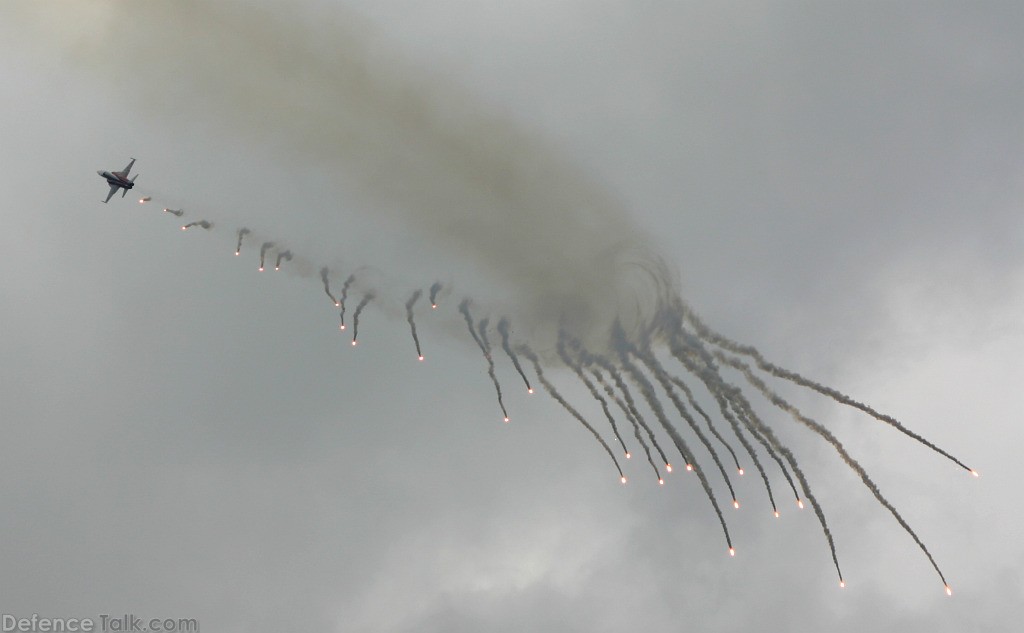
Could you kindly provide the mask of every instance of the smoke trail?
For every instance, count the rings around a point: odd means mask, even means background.
[[[341,308],[340,315],[341,325],[341,329],[345,330],[345,321],[344,319],[347,306],[347,297],[348,291],[355,278],[355,274],[350,274],[343,283],[340,300]]]
[[[793,492],[798,504],[802,504],[798,493],[787,468],[773,447],[754,427],[762,423],[750,409],[751,420],[740,409],[738,395],[733,393],[717,372],[710,356],[699,353],[692,359],[689,352],[703,352],[695,340],[690,348],[684,348],[678,338],[687,334],[681,330],[678,335],[668,339],[669,351],[685,368],[701,380],[714,397],[723,416],[730,425],[734,433],[750,457],[761,477],[775,516],[779,515],[768,476],[755,450],[746,438],[740,426],[741,423],[776,463],[780,469]],[[730,411],[730,404],[738,411],[735,417]],[[703,362],[703,367],[696,364],[697,358]]]
[[[686,383],[678,377],[667,374],[672,383],[683,392],[691,406],[705,422],[709,430],[713,435],[727,450],[730,454],[734,462],[735,467],[740,475],[744,475],[744,470],[740,465],[735,452],[729,443],[718,431],[711,418],[698,403],[692,391]]]
[[[439,281],[432,284],[429,289],[429,298],[431,305],[432,309],[436,309],[438,304],[437,301],[438,292],[442,289],[442,285]]]
[[[527,358],[532,364],[538,379],[547,392],[593,435],[596,440],[604,449],[612,460],[619,474],[621,483],[626,483],[626,479],[620,466],[611,449],[605,441],[577,410],[570,405],[547,379],[544,374],[537,356],[524,344],[517,347],[519,353]]]
[[[407,316],[407,321],[410,327],[412,338],[414,342],[418,359],[423,362],[424,357],[421,351],[420,344],[417,334],[416,326],[413,317],[413,306],[422,294],[422,290],[416,289],[412,294],[408,301],[405,304]]]
[[[496,377],[494,370],[494,363],[489,351],[489,348],[477,333],[472,317],[469,311],[469,300],[465,299],[458,305],[458,310],[462,314],[471,335],[483,354],[488,364],[488,375],[494,385],[498,398],[498,402],[503,414],[503,418],[505,422],[509,422],[509,418],[503,402],[501,389]],[[481,321],[482,330],[486,329],[486,319]]]
[[[185,231],[192,227],[197,226],[204,229],[209,230],[214,224],[210,222],[205,220],[199,220],[201,221],[196,221],[186,224],[181,227],[183,231]]]
[[[815,391],[832,399],[838,403],[853,407],[890,426],[951,461],[976,476],[976,471],[946,451],[906,427],[893,417],[879,412],[871,407],[852,398],[832,388],[820,384],[791,371],[768,362],[755,347],[738,343],[710,329],[687,305],[683,304],[682,312],[687,321],[692,324],[700,337],[730,352],[745,355],[753,359],[761,369],[777,377]]]
[[[274,246],[274,242],[267,241],[261,245],[259,265],[258,271],[263,272],[264,270],[264,265],[265,255],[268,250]]]
[[[357,343],[357,339],[359,321],[359,317],[365,306],[376,296],[371,292],[365,294],[363,298],[357,306],[353,314],[353,333],[352,344],[354,347]]]
[[[238,236],[235,254],[236,256],[240,255],[240,252],[244,236],[251,232],[247,227],[243,227],[238,230]]]
[[[622,365],[625,371],[640,389],[642,394],[663,428],[670,437],[687,464],[687,469],[692,470],[697,476],[704,491],[718,518],[731,553],[734,552],[726,522],[708,481],[685,441],[679,433],[668,420],[651,384],[647,379],[631,362],[628,357],[627,339],[621,325],[617,323],[613,327],[612,337]]]
[[[930,552],[918,536],[890,502],[882,495],[879,489],[860,464],[849,455],[839,440],[825,427],[802,414],[799,410],[769,388],[761,379],[754,375],[750,367],[738,359],[717,351],[714,356],[724,363],[742,372],[747,381],[780,409],[790,414],[792,418],[809,428],[831,444],[846,464],[856,473],[878,502],[890,512],[899,524],[912,538],[928,559],[945,586],[949,586],[942,572]]]
[[[527,388],[528,393],[532,394],[533,390],[528,379],[523,370],[517,356],[514,352],[510,344],[510,337],[509,322],[507,318],[501,318],[497,325],[497,329],[501,337],[501,343],[503,349],[512,362],[515,369],[523,380]]]
[[[771,485],[766,472],[758,456],[741,431],[739,422],[730,410],[729,403],[722,391],[717,386],[707,385],[716,401],[723,416],[731,426],[750,456],[763,482],[773,514],[777,519],[780,515]],[[761,435],[751,430],[751,435],[753,435],[779,467],[790,487],[799,505],[800,496],[796,489],[789,472],[785,465],[768,443]],[[752,426],[750,422],[745,420],[741,423],[748,428]],[[742,415],[740,412],[735,415]]]
[[[625,444],[618,430],[616,422],[609,409],[606,399],[600,395],[595,386],[583,372],[579,363],[573,360],[568,353],[566,349],[566,336],[563,331],[557,340],[556,349],[560,358],[577,376],[582,381],[589,391],[594,399],[598,401],[613,431],[614,436],[622,447],[628,459],[630,454],[628,448]],[[659,483],[663,481],[659,473]]]
[[[163,211],[167,213],[169,213],[178,217],[181,217],[184,213],[183,209],[174,209],[164,208]]]
[[[615,392],[613,388],[605,381],[599,369],[592,368],[592,373],[597,381],[602,386],[606,393],[617,405],[623,412],[626,417],[630,422],[634,431],[634,436],[637,440],[645,454],[648,462],[651,466],[659,480],[663,481],[660,471],[653,459],[649,446],[640,433],[640,426],[626,404]],[[671,473],[671,467],[665,459],[667,470]],[[626,454],[627,459],[632,456],[628,451]]]
[[[685,338],[690,344],[689,348],[703,363],[704,367],[695,370],[712,392],[720,394],[715,398],[724,398],[737,410],[737,414],[754,437],[760,442],[779,465],[797,498],[798,507],[803,508],[804,504],[792,483],[788,473],[778,456],[781,455],[790,466],[815,514],[826,541],[842,587],[844,583],[833,537],[820,504],[812,493],[808,482],[791,451],[781,443],[770,428],[760,420],[739,388],[724,381],[718,371],[711,355],[704,349],[699,340],[694,338],[681,328],[677,335]],[[687,364],[687,353],[679,348],[677,336],[669,340],[674,354],[682,363]]]
[[[780,442],[770,427],[763,423],[739,388],[726,382],[719,373],[712,355],[702,346],[701,341],[682,328],[682,323],[678,322],[677,334],[669,339],[669,346],[674,356],[700,378],[716,395],[724,414],[727,410],[723,403],[723,399],[736,409],[739,418],[779,465],[797,498],[797,503],[800,508],[804,507],[803,503],[779,455],[789,464],[816,516],[826,541],[842,587],[844,583],[834,540],[820,504],[812,492],[803,472],[799,467],[791,451]],[[699,358],[704,367],[695,367],[687,352],[692,353],[694,361]],[[770,487],[762,468],[758,467],[771,497]],[[690,345],[684,350],[679,342],[681,337]],[[737,433],[744,445],[748,446],[741,434]],[[675,319],[683,308],[679,304]],[[757,465],[755,454],[751,451],[751,456]]]
[[[486,359],[488,363],[488,373],[496,389],[498,402],[504,417],[504,422],[509,422],[509,418],[503,400],[503,396],[501,388],[495,372],[495,367],[491,353],[491,348],[487,334],[487,330],[489,323],[489,318],[484,318],[478,323],[479,340]]]
[[[284,250],[286,251],[279,252],[275,264],[275,270],[280,270],[282,260],[287,261],[291,261],[293,256],[290,250]]]
[[[343,283],[340,300],[344,309],[349,289],[355,280],[355,274],[350,274]]]
[[[475,329],[473,319],[469,311],[469,299],[464,299],[458,306],[458,310],[463,316],[472,337],[482,352],[486,355],[486,350]]]
[[[643,362],[655,377],[681,416],[708,451],[724,479],[733,501],[734,507],[739,508],[737,499],[729,477],[718,455],[691,415],[683,402],[678,398],[667,373],[647,347],[643,351],[631,343],[624,341],[628,352]]]
[[[320,270],[320,275],[326,295],[330,298],[335,307],[339,307],[341,304],[330,291],[328,274],[329,276],[329,269],[323,266]],[[342,315],[342,329],[344,329],[344,320]]]
[[[813,510],[821,528],[840,582],[840,586],[845,586],[833,536],[826,520],[823,509],[812,491],[792,452],[781,443],[770,428],[761,421],[739,389],[724,382],[711,365],[707,375],[710,380],[716,381],[728,400],[741,411],[740,417],[748,424],[756,427],[757,433],[751,428],[752,434],[760,440],[763,434],[763,445],[773,447],[770,453],[781,466],[781,460],[776,456],[776,452],[784,458],[799,481],[802,490]],[[802,509],[804,505],[794,487],[798,505]],[[788,480],[788,472],[783,468]]]
[[[581,348],[580,352],[586,363],[595,363],[608,373],[623,396],[633,419],[643,428],[647,435],[651,444],[659,454],[668,472],[672,471],[671,463],[660,446],[652,430],[640,413],[630,390],[616,368],[605,358],[592,355]]]
[[[723,380],[717,371],[714,361],[698,339],[684,329],[681,316],[682,304],[675,304],[675,310],[663,312],[662,317],[667,318],[672,335],[667,338],[667,345],[670,352],[690,373],[698,377],[715,398],[721,412],[755,465],[762,479],[775,516],[779,515],[769,480],[756,452],[743,433],[740,424],[754,437],[778,466],[790,487],[799,506],[803,507],[802,502],[787,468],[771,444],[757,431],[763,424],[750,407],[742,408],[739,403],[745,403],[741,393]],[[730,412],[730,405],[738,411],[735,417]]]
[[[650,383],[630,361],[625,350],[620,349],[620,365],[633,382],[640,390],[648,407],[654,413],[654,417],[670,435],[685,463],[687,471],[697,468],[686,442],[670,423],[665,411],[654,392],[654,388]],[[647,431],[652,438],[655,434],[648,428]]]
[[[755,425],[760,432],[764,434],[765,438],[786,461],[799,481],[800,486],[818,521],[826,540],[841,586],[845,585],[833,536],[826,520],[824,512],[816,497],[812,492],[808,482],[802,470],[798,465],[795,457],[790,450],[781,443],[768,426],[763,424],[753,412],[749,404],[737,388],[733,387],[733,395],[734,401],[738,401],[745,412],[748,420]],[[803,508],[803,501],[798,498],[798,507]]]

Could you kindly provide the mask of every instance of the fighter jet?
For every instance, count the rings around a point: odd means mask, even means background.
[[[103,202],[106,203],[116,192],[119,188],[123,189],[122,196],[123,198],[128,190],[133,188],[135,179],[137,178],[138,174],[130,179],[128,177],[130,171],[136,159],[131,158],[130,162],[122,171],[116,172],[112,172],[101,170],[96,173],[106,180],[110,187],[108,195]]]

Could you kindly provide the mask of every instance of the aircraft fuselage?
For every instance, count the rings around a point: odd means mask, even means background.
[[[130,180],[108,171],[100,170],[96,172],[107,181],[108,185],[122,187],[120,188],[130,189],[134,187],[134,183]]]

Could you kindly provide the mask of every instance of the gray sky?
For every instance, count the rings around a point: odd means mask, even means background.
[[[589,631],[772,628],[800,631],[990,631],[1015,629],[1024,613],[1024,552],[1016,468],[1023,327],[1024,12],[1014,3],[723,3],[575,2],[288,2],[259,14],[224,3],[16,2],[0,5],[0,78],[8,96],[0,123],[4,185],[0,424],[0,612],[80,618],[127,611],[146,617],[196,617],[207,631]],[[502,425],[486,367],[454,308],[472,295],[476,317],[512,315],[519,336],[542,348],[567,313],[589,334],[633,302],[636,282],[609,256],[622,253],[665,264],[682,294],[717,331],[759,347],[767,357],[888,412],[983,473],[976,479],[886,426],[808,392],[772,384],[839,437],[929,547],[955,591],[950,600],[924,555],[825,443],[767,405],[759,409],[798,457],[827,515],[848,586],[841,591],[814,514],[797,510],[773,472],[782,517],[774,519],[755,474],[734,482],[743,508],[725,512],[738,556],[729,558],[716,519],[692,476],[674,473],[661,488],[644,462],[621,460],[631,483],[621,487],[607,456],[584,429],[542,392],[528,397],[504,356],[495,354],[512,424]],[[333,291],[352,270],[361,270],[354,296],[378,292],[361,317],[359,347],[352,349],[316,277],[320,265],[331,265]],[[411,291],[439,279],[453,288],[435,313],[420,302],[416,316],[426,362],[417,364],[401,306]],[[550,378],[610,441],[600,409],[566,369],[550,366]],[[118,169],[136,156],[137,189],[106,204],[97,169]],[[273,239],[298,255],[282,272],[257,273],[258,241]],[[181,232],[165,205],[214,222],[214,230]],[[234,258],[235,229],[244,224],[260,237]]]

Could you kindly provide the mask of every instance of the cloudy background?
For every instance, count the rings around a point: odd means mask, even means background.
[[[248,20],[224,21],[191,33],[188,3],[4,3],[0,8],[2,252],[0,354],[0,611],[20,616],[95,617],[101,613],[198,618],[205,631],[589,631],[769,628],[795,630],[987,631],[1016,629],[1024,613],[1024,556],[1017,465],[1024,328],[1024,225],[1024,12],[1014,3],[779,3],[521,2],[505,8],[474,2],[308,2],[275,3],[260,41]],[[441,99],[452,120],[497,120],[536,147],[538,165],[561,164],[619,205],[613,221],[653,244],[679,278],[683,294],[717,330],[760,347],[767,357],[889,412],[982,472],[977,480],[887,426],[781,384],[786,396],[837,434],[928,545],[956,592],[948,599],[925,557],[826,444],[778,413],[767,418],[796,452],[829,519],[848,586],[840,591],[818,523],[776,488],[783,517],[774,520],[757,480],[737,482],[743,509],[726,513],[739,554],[732,560],[700,488],[679,474],[660,487],[634,458],[622,488],[603,450],[545,394],[525,395],[507,362],[498,366],[513,424],[502,425],[479,351],[457,327],[456,301],[471,293],[483,313],[511,309],[547,278],[509,280],[485,259],[489,244],[504,258],[518,236],[497,232],[460,246],[415,213],[416,190],[398,169],[306,151],[320,141],[289,134],[298,119],[331,112],[303,59],[326,63],[356,33],[389,84]],[[364,312],[358,349],[350,348],[315,276],[257,271],[252,242],[233,258],[234,230],[244,224],[343,274],[362,264],[382,299]],[[389,309],[437,278],[456,288],[436,314],[416,312],[427,362],[417,364],[403,317]],[[119,169],[136,156],[137,195],[153,195],[150,205],[106,196],[96,169]],[[551,369],[551,377],[597,425],[600,411],[566,372]],[[310,47],[275,67],[236,48],[249,39],[274,51]],[[182,232],[162,207],[185,207],[185,220],[211,219],[215,230]],[[236,92],[252,77],[254,104],[205,80],[219,72]],[[401,166],[407,139],[395,134],[383,156]],[[338,118],[361,121],[339,103]]]

